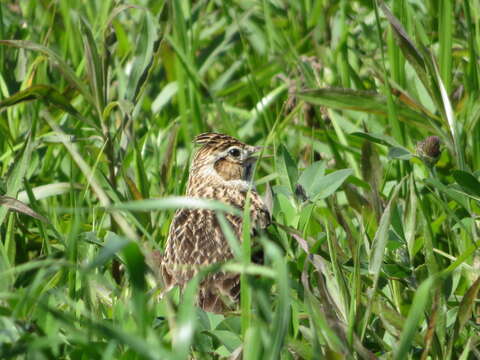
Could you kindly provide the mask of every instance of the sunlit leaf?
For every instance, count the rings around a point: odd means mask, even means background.
[[[0,109],[12,106],[22,102],[34,100],[43,100],[47,105],[52,104],[80,119],[82,118],[75,108],[71,105],[68,99],[60,93],[53,87],[49,85],[34,85],[30,87],[20,91],[14,94],[10,97],[0,101]]]

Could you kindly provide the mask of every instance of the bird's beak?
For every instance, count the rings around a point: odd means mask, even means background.
[[[268,158],[272,158],[274,156],[266,153],[265,153],[264,149],[266,149],[265,147],[261,146],[252,146],[252,150],[246,160],[247,161],[253,162],[259,160],[257,159],[261,156],[262,159]]]
[[[255,164],[260,157],[262,158],[271,157],[269,156],[264,154],[264,147],[258,146],[251,146],[249,150],[250,150],[248,155],[244,161],[244,179],[250,181],[252,180],[253,172],[253,170],[255,166]]]

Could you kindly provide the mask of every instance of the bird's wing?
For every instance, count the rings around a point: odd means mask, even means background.
[[[194,276],[202,266],[207,266],[214,263],[223,262],[233,257],[228,244],[224,237],[214,211],[202,209],[180,209],[176,213],[171,225],[164,258],[163,265],[168,276],[172,277],[171,281],[175,283],[183,284]]]

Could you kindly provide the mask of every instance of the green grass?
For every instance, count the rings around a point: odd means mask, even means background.
[[[480,359],[480,264],[479,239],[480,185],[480,79],[479,75],[480,15],[476,1],[441,1],[251,0],[89,1],[20,0],[0,3],[0,228],[0,359],[198,359],[227,358],[243,351],[243,359]],[[156,268],[149,267],[151,250],[163,250],[173,212],[177,207],[197,205],[224,212],[233,210],[220,204],[174,197],[184,194],[194,135],[209,130],[228,133],[250,144],[266,146],[272,157],[262,158],[256,171],[257,189],[272,203],[274,224],[258,238],[250,239],[246,228],[243,247],[233,242],[236,258],[224,268],[242,273],[240,310],[223,315],[205,313],[194,307],[194,296],[201,277],[219,267],[206,269],[190,283],[182,297],[175,290],[161,299],[162,285]],[[430,136],[439,136],[442,152],[438,160],[417,152],[417,144]],[[250,241],[264,249],[265,265],[250,263]]]

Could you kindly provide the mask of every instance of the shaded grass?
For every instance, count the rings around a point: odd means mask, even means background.
[[[480,190],[477,167],[480,162],[478,90],[478,16],[474,1],[407,2],[323,1],[138,1],[129,6],[112,1],[79,3],[26,1],[0,4],[0,94],[0,161],[2,200],[0,211],[0,353],[3,358],[172,358],[225,358],[243,353],[245,359],[342,358],[478,358],[478,218]],[[238,311],[223,315],[207,314],[194,307],[194,295],[201,277],[218,267],[207,269],[191,282],[181,299],[175,291],[160,299],[162,285],[152,258],[152,249],[163,249],[173,209],[193,202],[171,196],[184,194],[193,136],[204,130],[226,132],[250,144],[265,145],[274,156],[260,161],[256,171],[259,192],[269,195],[275,223],[257,239],[250,239],[246,228],[242,246],[235,247],[237,257],[224,268],[242,273],[242,301]],[[439,136],[443,151],[428,158],[417,150],[417,143],[431,135]],[[250,241],[263,248],[266,262],[261,266],[250,263]],[[192,205],[230,212],[217,203],[201,202]],[[13,212],[11,196],[27,203]]]

